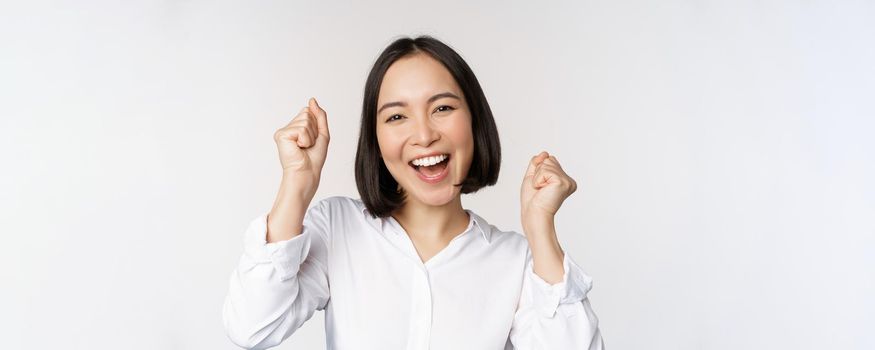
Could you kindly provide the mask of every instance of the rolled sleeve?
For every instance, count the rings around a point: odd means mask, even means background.
[[[557,349],[577,349],[600,350],[605,347],[598,325],[598,318],[592,309],[588,295],[592,287],[592,278],[566,254],[563,260],[564,273],[561,281],[551,285],[534,272],[530,252],[528,253],[519,305],[515,315],[509,338],[514,350]]]
[[[267,243],[266,238],[267,212],[253,220],[248,227],[244,239],[244,259],[241,263],[241,267],[245,270],[251,269],[256,265],[270,263],[276,270],[280,280],[284,281],[293,277],[297,274],[303,261],[308,255],[311,243],[311,232],[305,227],[302,233],[290,239],[282,241]]]
[[[309,208],[303,222],[303,229],[301,233],[287,240],[267,243],[267,213],[260,215],[249,223],[243,235],[243,250],[237,268],[231,274],[228,291],[223,308],[224,325],[229,339],[239,346],[252,349],[264,349],[276,346],[293,333],[318,310],[324,310],[330,298],[327,270],[327,240],[330,230],[328,215],[328,202],[324,200]]]
[[[592,289],[592,278],[583,271],[573,260],[567,253],[563,261],[564,273],[561,281],[552,285],[545,281],[533,271],[533,267],[530,263],[526,269],[527,278],[530,278],[534,288],[533,295],[533,303],[543,317],[552,318],[561,305],[571,305],[576,304],[585,299],[587,294]]]

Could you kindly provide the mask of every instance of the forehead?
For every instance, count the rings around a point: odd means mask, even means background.
[[[449,71],[438,61],[427,54],[417,53],[399,59],[390,66],[383,77],[378,98],[378,105],[385,102],[400,101],[416,102],[418,100],[424,101],[436,93],[449,91],[461,96],[461,89]]]

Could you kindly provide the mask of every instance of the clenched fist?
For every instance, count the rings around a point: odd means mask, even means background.
[[[303,108],[289,124],[275,132],[274,137],[277,146],[284,179],[288,180],[297,192],[305,194],[307,198],[312,198],[318,187],[322,168],[325,162],[330,138],[326,113],[318,104],[314,97],[308,101],[308,106]]]
[[[542,152],[532,158],[525,173],[521,188],[521,210],[522,224],[525,229],[545,220],[551,221],[566,198],[576,191],[577,187],[576,181],[566,174],[555,157],[546,152]]]

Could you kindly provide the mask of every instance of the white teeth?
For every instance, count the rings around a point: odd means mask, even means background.
[[[412,163],[413,164],[417,166],[431,166],[441,162],[447,158],[447,155],[441,155],[437,156],[425,157],[413,160]]]

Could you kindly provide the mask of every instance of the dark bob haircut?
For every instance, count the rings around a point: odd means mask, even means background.
[[[358,190],[363,202],[373,217],[385,217],[404,204],[406,197],[404,191],[399,192],[397,182],[388,170],[382,158],[378,143],[376,129],[376,119],[378,98],[384,75],[392,64],[403,57],[419,53],[427,54],[442,64],[451,74],[461,89],[470,110],[474,147],[472,160],[468,173],[462,183],[453,185],[461,187],[461,194],[474,193],[483,187],[493,185],[497,182],[501,160],[499,136],[492,113],[484,93],[474,73],[460,55],[447,45],[430,36],[421,36],[414,38],[405,37],[393,41],[377,58],[367,78],[364,92],[359,139],[355,162],[355,176]]]

